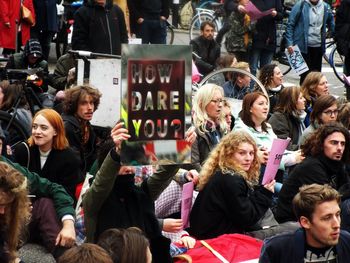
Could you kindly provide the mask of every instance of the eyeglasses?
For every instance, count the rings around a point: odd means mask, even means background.
[[[338,109],[334,110],[329,110],[322,112],[328,116],[337,115],[339,111]]]
[[[215,99],[217,100],[212,99],[211,102],[213,102],[218,105],[224,102],[224,100],[222,99]]]

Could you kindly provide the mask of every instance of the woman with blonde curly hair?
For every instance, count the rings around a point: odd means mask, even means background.
[[[17,255],[16,253],[18,245],[20,232],[26,224],[27,220],[29,221],[29,204],[27,186],[27,179],[19,172],[4,162],[0,162],[0,262],[5,263],[16,262]]]
[[[197,92],[194,98],[193,107],[193,122],[196,129],[197,138],[196,139],[192,146],[192,163],[201,164],[204,162],[210,152],[220,140],[222,136],[226,134],[227,130],[227,125],[223,109],[224,103],[224,93],[222,87],[214,84],[205,84]]]
[[[210,154],[203,167],[200,173],[199,193],[191,212],[190,219],[190,234],[199,239],[206,239],[216,237],[223,234],[230,233],[243,233],[251,231],[261,230],[257,223],[264,215],[271,205],[275,182],[274,180],[263,186],[258,184],[260,167],[257,155],[257,147],[253,138],[248,133],[242,131],[232,132],[225,136]]]

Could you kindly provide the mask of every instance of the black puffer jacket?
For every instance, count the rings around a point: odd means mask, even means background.
[[[169,5],[170,1],[168,0],[127,0],[128,7],[130,12],[130,22],[131,32],[135,32],[137,27],[137,20],[140,18],[156,19],[160,19],[160,16],[164,16],[166,18],[170,17],[169,16]]]
[[[82,7],[77,10],[74,17],[74,27],[72,39],[72,48],[75,50],[83,50],[100,53],[119,55],[121,54],[121,43],[128,43],[128,39],[126,26],[123,11],[117,6],[112,4],[111,0],[108,0],[105,7],[98,5],[92,0],[88,0]]]
[[[339,53],[345,56],[350,56],[350,4],[350,0],[342,0],[341,4],[337,11],[336,15],[335,26],[335,38],[337,42],[337,49]]]
[[[275,50],[276,44],[276,20],[282,20],[283,17],[281,0],[253,0],[252,2],[259,10],[264,11],[274,9],[277,11],[277,15],[273,18],[270,14],[259,19],[256,24],[256,29],[253,37],[252,48],[261,48],[271,50]]]

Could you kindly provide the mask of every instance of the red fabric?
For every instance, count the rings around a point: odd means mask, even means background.
[[[237,234],[225,234],[216,238],[205,240],[212,248],[218,252],[231,263],[239,262],[254,259],[259,258],[260,253],[263,242],[254,238],[245,235]],[[221,263],[221,261],[215,256],[205,247],[197,240],[195,247],[187,251],[187,255],[191,256],[193,263]],[[178,263],[185,262],[180,260],[175,260],[174,262]]]
[[[20,19],[20,6],[21,0],[0,0],[0,46],[4,48],[15,49],[16,29],[16,25],[15,21]],[[26,43],[30,37],[30,26],[24,23],[21,24],[22,40],[22,46]],[[35,20],[35,13],[33,4],[33,0],[23,0],[23,5],[27,7],[32,13]],[[6,27],[5,24],[6,22],[10,22],[10,28]]]
[[[79,183],[76,187],[75,196],[76,200],[78,200],[80,196],[81,191],[83,186],[83,183]]]

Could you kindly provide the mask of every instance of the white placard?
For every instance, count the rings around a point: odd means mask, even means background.
[[[291,55],[288,51],[288,49],[285,50],[285,53],[288,59],[289,64],[296,74],[300,75],[303,73],[308,71],[309,69],[304,59],[298,46],[296,45],[294,46],[293,47],[293,52]]]

